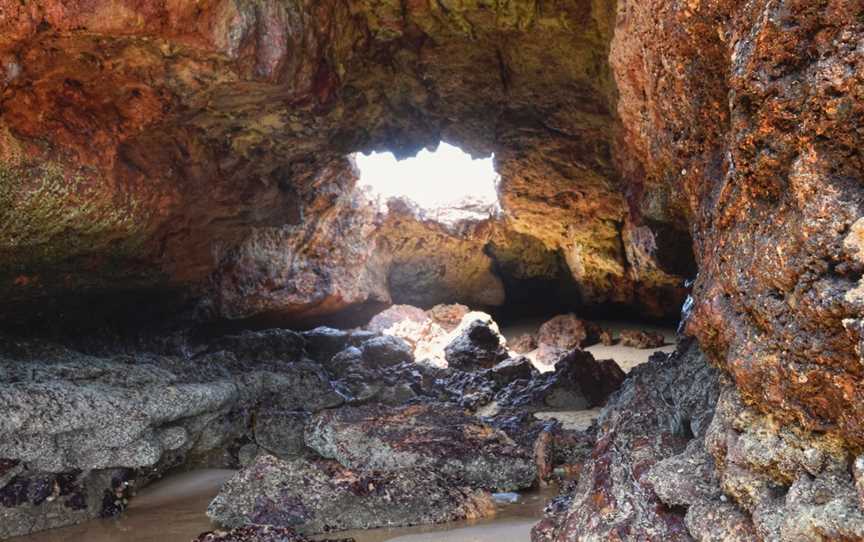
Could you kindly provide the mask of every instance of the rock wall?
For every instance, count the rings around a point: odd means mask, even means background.
[[[618,108],[622,123],[621,171],[631,187],[628,203],[642,217],[690,221],[699,273],[686,313],[686,331],[696,336],[710,363],[722,369],[719,398],[677,444],[660,408],[634,406],[645,378],[660,378],[671,368],[658,360],[622,389],[601,418],[600,437],[575,492],[564,499],[534,536],[535,540],[649,539],[654,540],[862,540],[864,527],[858,465],[862,442],[861,271],[861,222],[864,211],[864,184],[861,177],[862,65],[864,61],[864,7],[858,2],[719,2],[620,2],[610,60],[620,93]],[[641,440],[641,430],[654,423],[658,433]],[[676,386],[657,381],[659,387],[676,398]],[[687,365],[672,369],[669,375],[689,375]],[[687,404],[674,409],[692,421]],[[683,397],[700,398],[700,390],[687,390]],[[654,409],[638,426],[626,427]]]
[[[386,297],[380,289],[361,287],[374,281],[375,264],[352,287],[310,263],[355,218],[335,218],[334,208],[346,188],[344,157],[359,150],[389,149],[404,157],[445,138],[476,154],[496,152],[504,210],[515,231],[540,239],[549,251],[562,253],[587,303],[619,302],[670,315],[683,295],[681,275],[664,269],[659,260],[665,241],[656,225],[687,232],[679,223],[633,221],[612,156],[616,126],[614,81],[607,61],[615,4],[607,0],[568,2],[419,2],[210,0],[192,5],[158,1],[18,2],[0,1],[0,203],[0,286],[6,322],[70,311],[48,304],[64,295],[173,292],[171,298],[210,299],[223,315],[234,317],[271,313],[319,314]],[[354,258],[364,236],[362,227],[350,234],[345,257]],[[329,294],[303,296],[302,291],[334,281]],[[304,256],[284,256],[277,244]],[[237,283],[239,269],[250,276],[245,284]],[[223,291],[207,295],[214,282]]]
[[[662,191],[677,192],[681,211],[692,223],[699,269],[689,327],[714,362],[729,372],[745,399],[762,410],[812,430],[839,432],[853,446],[863,443],[861,387],[864,371],[860,350],[861,282],[860,221],[864,211],[860,125],[864,114],[862,66],[862,5],[858,2],[711,2],[680,4],[661,2],[622,2],[610,58],[621,95],[619,110],[624,126],[629,175],[643,191],[634,203],[647,216]]]

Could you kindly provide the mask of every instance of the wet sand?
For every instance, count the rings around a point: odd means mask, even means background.
[[[440,525],[412,527],[408,528],[378,529],[366,531],[350,531],[342,533],[333,533],[327,536],[335,538],[352,536],[358,542],[529,542],[532,527],[542,518],[543,507],[559,493],[557,487],[551,486],[539,491],[532,491],[521,494],[519,503],[511,504],[498,504],[496,517],[479,520],[458,522]]]
[[[560,411],[538,412],[534,414],[535,418],[543,420],[548,420],[554,418],[558,420],[565,429],[583,431],[589,428],[594,419],[600,415],[602,408],[594,408],[577,411]]]
[[[215,528],[206,516],[207,506],[217,493],[221,484],[234,473],[228,470],[205,470],[173,475],[144,489],[132,500],[126,513],[117,519],[95,520],[79,525],[12,539],[16,542],[189,542],[201,533]],[[352,536],[359,542],[527,542],[530,538],[530,530],[540,518],[546,502],[558,493],[554,488],[523,494],[517,504],[498,504],[496,517],[472,522],[461,522],[441,525],[338,533],[338,536]]]
[[[130,503],[128,511],[116,519],[95,520],[75,526],[58,529],[12,539],[16,542],[188,542],[201,533],[214,528],[206,515],[206,508],[218,492],[222,484],[235,471],[225,470],[203,470],[172,475],[143,489]]]

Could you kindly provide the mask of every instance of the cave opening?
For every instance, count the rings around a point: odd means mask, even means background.
[[[454,224],[464,220],[480,220],[495,216],[501,209],[497,190],[500,179],[494,165],[494,154],[485,157],[475,158],[457,146],[443,141],[437,147],[422,149],[417,155],[399,160],[392,152],[355,153],[353,157],[359,172],[358,189],[364,191],[386,212],[387,202],[392,199],[401,199],[412,205],[427,218],[440,222]]]
[[[357,169],[356,193],[373,204],[380,214],[375,251],[385,255],[387,303],[375,305],[373,310],[332,315],[326,323],[345,329],[364,324],[385,332],[389,329],[376,324],[377,313],[386,324],[393,319],[436,317],[436,311],[452,312],[455,306],[488,314],[506,339],[533,356],[550,355],[531,346],[549,321],[585,327],[586,337],[581,343],[593,353],[618,357],[626,364],[644,361],[645,355],[609,346],[620,343],[621,332],[643,331],[641,338],[653,350],[672,343],[686,289],[678,276],[693,277],[695,270],[689,233],[646,221],[641,225],[618,223],[615,242],[621,269],[598,279],[600,295],[578,275],[580,243],[550,243],[541,230],[527,226],[502,200],[507,191],[493,154],[475,158],[456,145],[443,141],[419,151],[414,157],[398,158],[391,152],[356,153],[350,156]],[[399,327],[389,330],[413,344],[424,339]],[[641,284],[648,273],[655,273],[653,284]],[[655,260],[648,271],[643,260]]]

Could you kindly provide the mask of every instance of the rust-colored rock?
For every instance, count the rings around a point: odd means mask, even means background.
[[[404,6],[378,2],[198,2],[47,1],[26,3],[0,0],[0,200],[0,291],[5,321],[17,321],[57,309],[71,315],[82,295],[138,292],[151,304],[202,302],[196,316],[290,322],[308,321],[354,309],[372,310],[393,299],[415,302],[421,292],[410,289],[417,276],[475,302],[495,304],[503,300],[490,261],[525,252],[507,245],[531,246],[532,261],[510,265],[521,273],[557,273],[560,266],[577,281],[583,303],[622,302],[652,313],[673,314],[683,295],[678,274],[656,273],[662,242],[655,251],[641,236],[625,235],[630,214],[611,156],[615,124],[613,75],[605,58],[615,15],[614,2],[544,3],[526,0],[490,7],[485,3],[410,2]],[[470,238],[444,272],[407,240],[392,236],[395,259],[384,267],[370,237],[375,225],[351,191],[355,176],[345,157],[355,151],[387,148],[404,157],[445,138],[476,154],[496,153],[503,203],[503,236],[490,232],[483,243]],[[440,247],[454,249],[452,235],[409,220],[403,233],[428,235]]]
[[[555,317],[543,323],[539,329],[537,336],[537,341],[540,346],[545,346],[555,348],[562,350],[569,350],[581,347],[588,337],[588,333],[585,322],[580,319],[573,314],[564,314]]]
[[[779,4],[765,0],[746,4],[725,0],[681,5],[658,1],[621,3],[610,59],[620,94],[618,109],[624,129],[622,156],[625,180],[633,187],[631,205],[647,219],[667,219],[674,210],[693,227],[699,272],[689,326],[714,362],[731,373],[744,398],[762,410],[813,430],[838,432],[857,447],[864,443],[864,396],[856,392],[864,385],[859,330],[864,307],[854,292],[859,288],[862,266],[855,225],[864,214],[860,125],[864,119],[864,55],[860,47],[864,9],[860,2],[840,0],[820,4],[799,0]]]
[[[454,331],[461,323],[463,319],[471,310],[466,306],[461,304],[439,304],[426,311],[428,317],[444,329],[448,333]]]
[[[549,507],[547,518],[534,528],[531,539],[535,542],[551,542],[581,540],[640,540],[691,541],[683,511],[664,505],[653,489],[646,473],[661,461],[683,452],[691,439],[704,435],[710,421],[717,395],[717,373],[705,364],[704,358],[695,345],[690,344],[672,355],[658,354],[649,362],[634,369],[617,394],[613,395],[597,422],[596,445],[582,468],[578,485],[566,492],[558,506]]]
[[[523,333],[514,339],[508,342],[508,347],[513,351],[519,354],[524,354],[533,351],[538,347],[536,335],[528,333]]]
[[[621,330],[620,335],[621,345],[641,349],[650,349],[662,347],[666,342],[664,335],[659,332],[655,332],[640,330]]]
[[[605,346],[611,346],[615,343],[612,332],[607,329],[601,329],[599,333],[599,342]]]

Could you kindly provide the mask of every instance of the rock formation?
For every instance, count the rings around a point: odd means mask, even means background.
[[[275,455],[285,470],[320,468],[323,455],[358,477],[427,459],[410,448],[412,423],[434,435],[448,426],[427,411],[438,407],[473,432],[451,443],[463,475],[468,445],[486,447],[488,463],[446,496],[435,518],[461,517],[475,490],[524,486],[566,456],[581,463],[578,483],[551,504],[534,540],[861,540],[864,534],[864,196],[864,5],[858,0],[667,1],[663,0],[482,1],[262,0],[0,0],[0,374],[0,537],[117,513],[130,486],[175,465],[258,465]],[[531,299],[539,283],[549,288],[540,304],[565,299],[572,307],[671,318],[683,307],[683,340],[676,355],[657,357],[628,376],[574,349],[576,332],[537,339],[564,349],[554,372],[539,376],[527,362],[460,328],[464,314],[414,313],[401,331],[313,329],[302,333],[270,328],[311,327],[329,319],[354,327],[393,303],[470,303],[487,307]],[[495,153],[501,210],[488,218],[442,224],[397,200],[384,212],[357,190],[352,153],[387,149],[405,158],[444,139],[479,157]],[[611,397],[592,430],[569,435],[530,416],[535,408],[601,406]],[[367,464],[353,447],[326,430],[334,424],[389,451]],[[423,342],[445,352],[454,332],[461,338],[450,354],[456,367],[411,362]],[[268,531],[239,526],[212,539],[297,538],[284,524]],[[480,477],[500,462],[502,480]],[[382,478],[407,491],[391,471]]]
[[[489,369],[465,371],[415,362],[410,346],[398,337],[365,331],[346,332],[324,327],[301,333],[285,330],[250,331],[192,344],[173,354],[136,353],[96,356],[45,342],[4,338],[0,367],[0,403],[6,415],[0,423],[0,539],[121,513],[133,491],[174,468],[244,468],[211,508],[211,515],[227,528],[253,523],[314,533],[340,529],[437,522],[485,516],[493,512],[489,492],[530,488],[540,476],[535,449],[540,434],[555,429],[554,424],[514,414],[568,407],[561,401],[591,406],[602,404],[624,376],[612,362],[597,362],[588,354],[559,371],[541,376],[525,358],[508,359]],[[568,439],[583,447],[587,439],[557,431],[544,463],[551,468],[573,460]],[[302,495],[295,492],[299,479],[307,481]],[[437,309],[440,322],[454,310]]]
[[[624,235],[632,222],[611,156],[615,121],[613,76],[606,58],[614,20],[615,3],[542,4],[533,0],[492,7],[482,2],[459,3],[415,2],[402,8],[388,3],[327,1],[293,3],[216,0],[188,6],[151,1],[123,4],[106,1],[75,3],[48,0],[26,4],[2,2],[0,162],[2,290],[7,322],[59,310],[72,314],[81,295],[132,292],[162,293],[173,311],[179,298],[204,301],[203,312],[231,318],[278,315],[300,319],[330,314],[367,302],[387,302],[373,253],[366,251],[370,226],[350,192],[355,176],[346,156],[358,150],[389,149],[403,157],[445,138],[476,154],[495,153],[508,229],[534,239],[551,254],[560,253],[587,303],[617,302],[641,307],[656,314],[674,314],[683,293],[680,269],[664,269],[657,257],[662,251],[687,254],[687,242],[666,246],[662,228],[685,232],[683,226],[641,227],[639,235]],[[395,268],[396,285],[415,272]],[[510,250],[496,240],[499,255]]]

